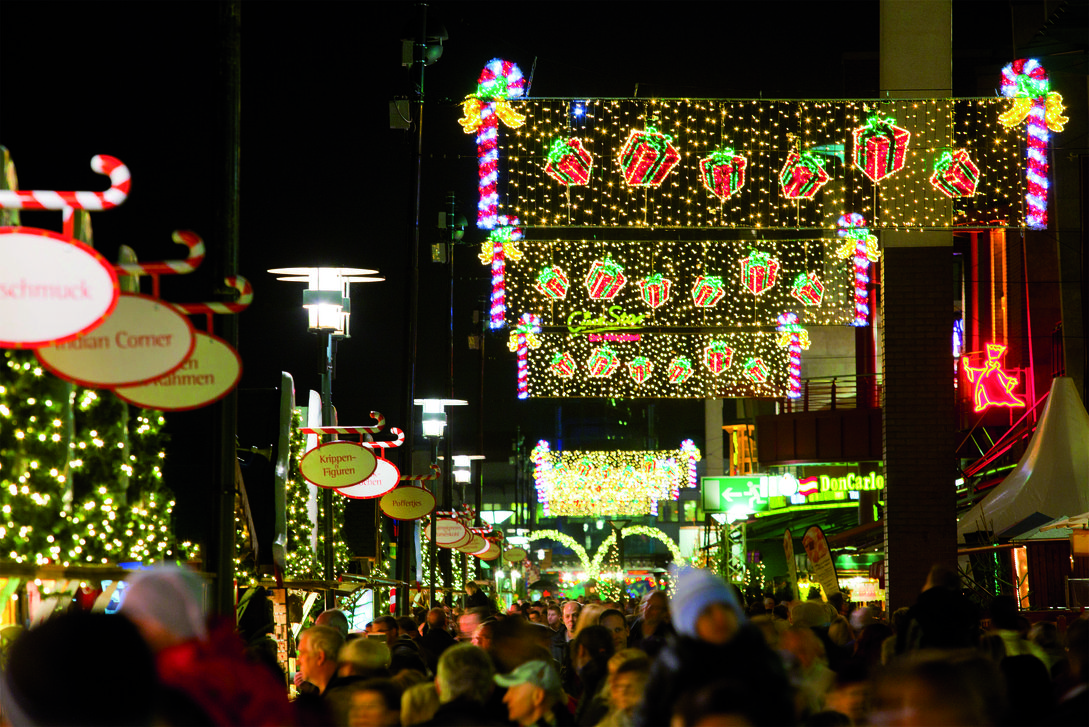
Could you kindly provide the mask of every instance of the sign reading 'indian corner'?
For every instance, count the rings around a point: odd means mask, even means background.
[[[119,293],[117,277],[111,265],[89,246],[54,232],[32,228],[4,227],[0,231],[0,348],[36,348],[54,342],[69,341],[100,325],[115,308]]]
[[[371,450],[355,442],[343,441],[335,441],[313,448],[303,456],[299,464],[299,470],[307,481],[319,487],[334,488],[348,487],[362,482],[372,475],[377,467],[377,459]]]

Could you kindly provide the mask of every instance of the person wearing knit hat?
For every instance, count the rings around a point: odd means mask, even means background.
[[[653,663],[642,702],[635,710],[632,721],[636,727],[671,724],[675,707],[689,702],[691,693],[714,683],[730,683],[741,696],[731,705],[730,717],[740,717],[753,726],[791,724],[795,722],[793,693],[780,658],[768,646],[761,632],[746,619],[734,589],[714,573],[703,569],[685,568],[675,574],[676,589],[669,606],[677,636],[667,642]]]
[[[720,577],[704,569],[688,568],[678,571],[676,591],[670,606],[674,626],[678,634],[720,645],[727,643],[746,619],[734,592]]]

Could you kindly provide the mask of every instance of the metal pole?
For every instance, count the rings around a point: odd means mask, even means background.
[[[436,506],[436,513],[432,513],[430,525],[429,557],[430,567],[430,585],[429,605],[432,609],[437,605],[436,600],[436,574],[438,569],[436,540],[437,538],[437,512],[440,508]],[[431,460],[432,464],[437,464],[437,460],[438,442],[436,438],[430,438],[431,452]]]
[[[332,401],[332,387],[334,352],[334,339],[331,331],[321,331],[323,356],[321,378],[322,426],[335,426]],[[333,508],[332,489],[322,487],[321,504],[322,531],[324,535],[323,564],[323,578],[330,583],[335,580],[335,568],[333,538]],[[325,592],[325,606],[326,610],[335,608],[335,590],[331,587]],[[335,435],[323,435],[323,441],[330,441]]]
[[[222,4],[220,13],[224,111],[224,182],[220,223],[220,237],[223,253],[217,266],[218,280],[238,274],[240,202],[239,195],[240,160],[240,24],[241,2],[237,1]],[[237,413],[237,393],[233,389],[217,406],[214,435],[215,457],[217,463],[215,515],[217,524],[212,560],[216,572],[215,611],[221,615],[233,617],[235,605],[234,571],[235,524],[234,520]],[[231,348],[238,348],[238,316],[219,316],[218,334]]]
[[[448,303],[449,307],[448,314],[449,336],[448,357],[447,398],[453,401],[454,387],[454,275],[453,244],[455,205],[454,194],[450,193],[447,198],[447,236],[446,245],[450,273]],[[453,472],[452,439],[448,421],[444,437],[444,457],[442,499],[441,508],[448,510],[453,510],[452,476]],[[448,592],[452,587],[452,554],[450,548],[443,548],[439,553],[439,558],[444,589]],[[449,601],[444,597],[444,603],[450,605]]]
[[[426,4],[417,4],[417,31],[414,43],[412,73],[413,83],[412,96],[416,136],[412,160],[413,173],[409,193],[413,203],[408,223],[408,235],[410,250],[408,272],[407,308],[408,312],[405,336],[405,385],[404,428],[406,440],[403,450],[408,461],[401,464],[409,475],[413,474],[415,383],[415,367],[417,348],[419,282],[420,213],[423,145],[423,118],[426,33]],[[413,580],[410,573],[412,557],[418,544],[413,536],[414,527],[399,529],[396,568],[399,580],[404,582],[406,593],[398,599],[398,611],[403,615],[411,613],[411,605],[407,597],[408,583]]]

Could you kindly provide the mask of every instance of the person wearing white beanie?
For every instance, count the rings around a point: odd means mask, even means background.
[[[708,685],[718,684],[745,696],[736,705],[732,715],[742,717],[751,725],[777,725],[794,723],[793,694],[780,659],[767,645],[759,630],[748,622],[734,589],[716,575],[706,570],[687,568],[675,572],[676,590],[671,600],[670,609],[677,636],[666,643],[653,665],[642,704],[635,710],[634,723],[636,727],[671,724],[674,708],[688,703],[691,694]]]

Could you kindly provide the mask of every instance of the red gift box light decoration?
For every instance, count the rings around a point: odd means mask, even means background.
[[[949,198],[970,197],[975,195],[980,173],[979,169],[969,157],[967,150],[958,150],[951,153],[947,151],[935,162],[934,171],[929,180],[933,187]]]
[[[593,351],[587,363],[590,377],[604,378],[613,375],[619,364],[619,359],[615,351],[609,345],[603,345]]]
[[[659,187],[680,160],[680,155],[671,143],[673,137],[659,133],[655,127],[649,126],[643,131],[635,130],[631,131],[619,154],[618,161],[627,184],[631,186],[646,186]]]
[[[553,300],[557,300],[565,298],[569,285],[569,281],[562,268],[556,265],[543,268],[539,274],[534,287],[537,290]]]
[[[606,256],[604,260],[595,260],[584,282],[592,299],[612,299],[626,283],[626,279],[623,273],[623,267]]]
[[[568,139],[555,139],[549,152],[548,161],[545,167],[545,172],[551,177],[562,184],[569,186],[586,185],[589,180],[592,167],[592,155],[583,147],[581,139],[576,138]]]
[[[746,157],[735,153],[732,149],[727,149],[716,151],[700,161],[701,179],[705,188],[721,200],[724,201],[739,191],[745,184],[747,161]]]
[[[550,369],[554,374],[563,378],[568,378],[574,375],[576,371],[576,364],[570,353],[557,351],[554,355],[550,363]]]
[[[874,115],[870,117],[865,125],[853,131],[853,162],[868,178],[877,183],[903,168],[906,161],[906,155],[911,135],[909,131],[894,125],[894,119]]]
[[[670,383],[677,384],[683,383],[691,377],[693,370],[691,360],[686,357],[680,356],[675,358],[670,362],[668,375]]]
[[[824,287],[815,272],[810,272],[806,273],[799,273],[793,283],[791,295],[804,304],[810,306],[819,306],[823,297]]]
[[[664,278],[661,273],[656,273],[638,281],[636,284],[644,301],[650,308],[655,309],[659,307],[667,301],[670,293],[671,281]]]
[[[628,366],[631,377],[638,384],[642,384],[651,376],[653,367],[652,363],[647,357],[639,356],[629,362]]]
[[[721,276],[702,275],[697,278],[692,290],[692,296],[694,304],[698,307],[712,307],[718,303],[725,295],[725,288]]]
[[[749,358],[743,366],[745,376],[755,383],[763,383],[767,380],[768,374],[768,368],[760,358]]]
[[[779,175],[779,179],[783,196],[789,199],[812,199],[821,188],[831,180],[830,176],[825,170],[822,162],[817,155],[809,152],[801,152],[793,149],[789,154]]]
[[[755,295],[759,295],[774,286],[779,268],[779,262],[768,253],[753,250],[749,256],[741,260],[741,272],[743,284]]]
[[[704,364],[713,374],[720,374],[731,366],[732,360],[733,350],[722,341],[714,341],[704,348]]]

